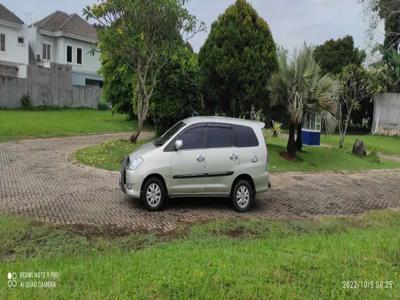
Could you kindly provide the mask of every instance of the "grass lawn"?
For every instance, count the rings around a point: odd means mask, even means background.
[[[0,272],[4,279],[0,285],[0,293],[3,299],[138,299],[188,299],[192,298],[209,299],[245,299],[268,298],[303,299],[341,299],[348,297],[359,299],[396,299],[400,297],[400,211],[381,211],[367,214],[361,218],[325,218],[318,220],[288,221],[220,221],[194,226],[177,236],[159,236],[152,234],[105,235],[85,233],[52,227],[11,217],[0,216]],[[56,288],[7,288],[6,279],[7,272],[39,272],[59,272],[60,278],[54,279]],[[382,285],[382,288],[359,287],[352,289],[344,288],[346,281],[359,281]],[[17,279],[18,284],[27,280]]]
[[[379,136],[375,135],[376,136],[370,135],[349,135],[345,137],[345,146],[344,144],[345,149],[351,150],[356,139],[362,140],[366,147],[367,151],[375,150],[382,153],[389,155],[400,155],[400,137]],[[338,147],[339,145],[339,135],[321,135],[321,143]]]
[[[121,132],[132,131],[134,127],[134,121],[126,121],[126,116],[118,115],[112,115],[110,111],[100,111],[88,109],[61,109],[59,110],[33,111],[11,110],[0,110],[0,142],[16,139],[35,137],[44,137],[67,136],[87,134]]]
[[[82,163],[88,165],[93,166],[99,168],[110,170],[120,170],[123,159],[135,149],[142,145],[146,141],[141,141],[135,144],[132,144],[125,140],[111,140],[98,145],[92,146],[79,150],[75,154],[75,158]]]
[[[286,140],[279,138],[268,138],[267,141],[270,158],[270,172],[276,172],[299,171],[304,172],[327,171],[358,171],[374,169],[381,169],[400,168],[400,163],[386,160],[379,159],[376,155],[372,155],[365,157],[357,157],[351,154],[350,150],[341,150],[332,148],[320,147],[304,147],[304,152],[298,154],[298,158],[294,161],[289,161],[283,158],[279,153],[286,151]],[[110,141],[99,145],[93,146],[77,151],[75,155],[76,159],[84,164],[115,171],[119,170],[123,159],[137,147],[141,145],[133,145],[125,141]]]
[[[293,161],[289,161],[281,157],[280,152],[285,152],[286,150],[287,141],[280,138],[268,138],[267,142],[270,158],[270,172],[276,172],[299,171],[303,172],[326,171],[360,171],[374,169],[383,169],[400,168],[400,163],[387,160],[380,159],[376,154],[372,154],[366,157],[359,157],[355,156],[351,153],[351,149],[343,149],[320,147],[303,147],[303,152],[297,154],[297,159]]]

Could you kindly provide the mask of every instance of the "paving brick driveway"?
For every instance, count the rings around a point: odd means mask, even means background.
[[[0,213],[27,215],[39,220],[59,224],[75,224],[115,226],[138,230],[156,230],[169,231],[175,229],[179,224],[203,220],[227,218],[306,218],[324,215],[339,215],[358,214],[372,209],[393,208],[400,208],[400,171],[374,171],[366,173],[342,174],[328,173],[308,174],[288,173],[271,176],[272,188],[268,193],[257,196],[256,204],[251,212],[244,214],[234,212],[229,201],[224,199],[184,199],[170,200],[166,210],[154,213],[147,212],[139,202],[128,198],[118,188],[118,173],[94,169],[73,164],[70,158],[71,153],[77,149],[109,139],[121,138],[127,135],[107,135],[27,140],[0,144]]]

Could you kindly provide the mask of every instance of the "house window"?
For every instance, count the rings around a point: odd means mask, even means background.
[[[51,59],[51,44],[47,43],[43,43],[42,56],[43,60],[45,60],[50,61]]]
[[[66,51],[66,60],[68,63],[72,63],[72,46],[68,45],[67,44]]]
[[[82,64],[82,48],[77,48],[76,51],[76,55],[77,55],[76,59],[76,63],[80,65]]]
[[[5,52],[5,34],[0,34],[0,52]]]
[[[20,45],[24,45],[24,37],[18,37],[18,44]]]
[[[99,80],[92,79],[86,78],[85,81],[85,85],[95,86],[102,87],[103,87],[103,81]]]

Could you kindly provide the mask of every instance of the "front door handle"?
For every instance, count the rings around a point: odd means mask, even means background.
[[[238,155],[236,154],[232,154],[230,157],[231,160],[236,161],[238,159]]]
[[[199,162],[201,162],[205,160],[205,157],[202,155],[200,155],[195,159]]]

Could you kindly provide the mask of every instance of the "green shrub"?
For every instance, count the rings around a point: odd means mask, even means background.
[[[24,94],[21,98],[20,100],[21,106],[23,109],[30,110],[32,109],[32,105],[31,100],[29,94]]]
[[[379,156],[378,151],[375,149],[373,149],[368,153],[367,158],[369,161],[377,163],[381,163],[382,161],[382,160]]]
[[[99,104],[98,102],[97,109],[100,111],[106,111],[110,108],[109,107],[107,103],[104,103],[100,102]]]
[[[199,84],[199,72],[195,55],[188,48],[184,47],[178,51],[170,61],[160,70],[159,80],[154,91],[150,106],[150,115],[151,119],[154,123],[156,134],[159,136],[178,121],[196,114],[202,109],[202,102]]]

